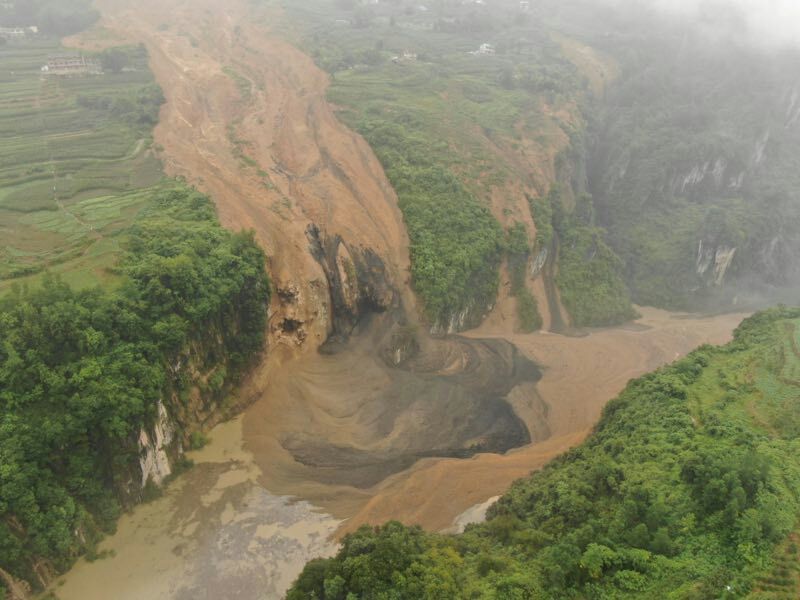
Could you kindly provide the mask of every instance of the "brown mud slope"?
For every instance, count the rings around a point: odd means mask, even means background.
[[[328,509],[341,518],[352,516],[374,493],[375,485],[426,457],[467,457],[480,452],[503,452],[549,435],[540,422],[533,427],[510,406],[509,400],[520,393],[529,403],[536,404],[535,382],[540,378],[539,369],[506,340],[472,340],[458,337],[423,341],[420,348],[411,353],[395,332],[382,341],[385,316],[379,316],[371,323],[365,323],[349,342],[348,350],[334,355],[320,354],[297,362],[274,374],[268,396],[251,406],[244,419],[245,440],[262,468],[268,489],[278,494],[296,494]]]
[[[534,395],[538,369],[505,340],[429,339],[415,323],[414,299],[407,286],[408,244],[395,196],[369,146],[337,121],[324,96],[328,79],[309,58],[271,33],[269,16],[242,0],[144,0],[134,5],[128,0],[97,0],[103,15],[102,27],[72,43],[105,47],[111,40],[144,41],[151,54],[151,66],[167,98],[155,136],[169,174],[183,177],[213,197],[224,226],[253,229],[267,252],[276,289],[271,315],[268,358],[243,392],[256,401],[244,421],[245,438],[264,473],[264,483],[272,492],[302,495],[346,517],[369,497],[365,490],[426,456],[464,457],[480,452],[504,452],[546,434],[546,427],[529,427],[511,408],[507,398],[523,389]]]
[[[408,243],[394,194],[368,145],[338,122],[324,98],[327,79],[306,56],[271,33],[268,13],[254,18],[247,0],[130,0],[96,0],[104,15],[102,29],[77,41],[85,45],[107,45],[111,39],[145,42],[150,51],[153,69],[168,101],[155,134],[169,174],[182,176],[213,196],[226,227],[254,229],[270,258],[270,269],[276,289],[271,315],[269,356],[243,392],[256,401],[243,417],[243,437],[262,473],[261,482],[273,493],[298,495],[349,519],[347,527],[394,518],[436,529],[447,527],[465,509],[505,490],[509,484],[584,438],[604,405],[628,380],[706,342],[725,342],[740,317],[682,320],[648,310],[639,328],[596,331],[584,339],[549,335],[513,336],[506,325],[485,328],[472,336],[430,340],[415,323],[414,299],[408,290]],[[547,366],[536,390],[539,372],[533,362]],[[521,450],[498,454],[531,441]]]
[[[268,25],[255,24],[246,0],[96,0],[103,15],[102,28],[73,42],[88,46],[104,46],[118,39],[145,43],[151,55],[151,66],[167,100],[154,136],[169,175],[184,177],[214,198],[223,225],[233,229],[253,229],[270,258],[270,271],[277,290],[270,341],[298,345],[308,338],[321,343],[330,331],[330,301],[323,270],[309,251],[306,230],[313,223],[327,236],[341,236],[351,249],[370,248],[386,265],[390,281],[399,289],[408,269],[408,243],[394,194],[367,143],[338,123],[324,97],[328,79],[304,54],[268,33]],[[317,344],[304,345],[313,350]]]

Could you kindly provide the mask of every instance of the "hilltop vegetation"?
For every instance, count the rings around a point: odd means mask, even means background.
[[[393,523],[374,529],[365,527],[347,537],[336,558],[311,561],[290,592],[289,600],[509,598],[730,598],[750,595],[755,598],[796,598],[800,591],[795,548],[789,539],[800,517],[800,419],[797,402],[800,389],[799,310],[775,309],[745,320],[727,347],[702,347],[684,359],[634,381],[606,407],[592,437],[526,480],[519,481],[490,511],[487,523],[469,527],[462,536],[441,536]]]
[[[384,4],[363,6],[356,3],[317,1],[310,4],[286,3],[292,26],[302,28],[298,36],[320,66],[333,75],[328,97],[340,110],[341,119],[363,135],[375,151],[399,197],[411,241],[412,282],[434,327],[461,329],[478,324],[497,296],[499,267],[505,257],[511,261],[521,329],[529,331],[541,325],[535,299],[526,288],[531,254],[508,252],[503,233],[531,218],[525,194],[543,198],[553,183],[544,174],[554,161],[552,154],[566,144],[574,125],[575,101],[584,93],[578,75],[541,23],[520,11],[517,3],[499,6],[445,4],[431,9],[421,6]],[[587,284],[571,287],[577,304],[591,305],[592,292]],[[621,311],[609,321],[601,310],[587,320],[596,323],[616,322]],[[533,234],[525,229],[525,246],[534,247]],[[492,46],[484,54],[476,53],[484,40]],[[618,288],[614,281],[607,286],[610,293]],[[628,301],[624,294],[617,299],[620,304]]]
[[[0,302],[0,567],[17,577],[37,584],[36,565],[42,562],[57,571],[65,570],[82,552],[91,551],[103,532],[113,531],[122,503],[141,496],[137,483],[140,448],[137,443],[140,429],[150,427],[158,416],[158,402],[165,402],[172,413],[179,411],[171,402],[187,402],[196,387],[217,403],[263,347],[269,289],[264,269],[264,255],[249,234],[231,234],[220,227],[209,199],[180,185],[155,194],[127,233],[124,256],[116,268],[122,281],[116,290],[92,289],[77,292],[57,277],[46,276],[40,288],[30,290],[16,285]],[[197,365],[197,347],[204,349]]]

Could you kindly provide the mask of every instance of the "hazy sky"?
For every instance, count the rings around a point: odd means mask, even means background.
[[[731,29],[746,36],[750,41],[767,46],[800,45],[800,0],[649,0],[665,11],[686,15],[696,19],[708,26],[722,25],[727,29]]]

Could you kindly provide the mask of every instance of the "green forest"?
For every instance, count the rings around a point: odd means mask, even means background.
[[[373,528],[366,526],[345,538],[337,557],[311,561],[289,592],[288,600],[421,599],[478,599],[663,598],[704,600],[711,598],[797,598],[800,593],[800,558],[795,533],[800,513],[800,411],[796,410],[800,378],[800,310],[778,308],[749,317],[736,332],[734,341],[723,347],[704,346],[673,364],[633,381],[608,405],[589,440],[514,486],[491,509],[486,523],[469,526],[463,535],[443,536],[393,523]]]
[[[800,205],[797,201],[800,160],[794,150],[800,139],[795,77],[800,60],[796,52],[775,52],[745,43],[735,36],[710,39],[704,30],[647,10],[622,10],[582,0],[568,3],[547,2],[540,9],[555,26],[615,58],[621,75],[588,109],[589,133],[589,184],[597,209],[597,222],[608,230],[608,243],[623,261],[625,279],[637,304],[688,310],[730,305],[734,299],[764,306],[764,300],[794,302],[790,292],[799,278],[795,256],[800,244]],[[736,249],[732,262],[719,281],[714,267],[704,267],[700,247],[707,251]]]
[[[565,209],[561,184],[555,184],[544,198],[530,201],[531,210],[537,225],[537,249],[558,253],[558,272],[555,278],[563,304],[571,316],[573,325],[577,327],[619,324],[637,318],[624,279],[623,263],[605,241],[606,231],[596,225],[594,203],[589,194],[579,194],[572,212]]]
[[[61,572],[82,553],[90,552],[102,534],[113,531],[123,503],[140,498],[141,490],[131,494],[124,483],[139,466],[138,432],[152,424],[157,414],[157,402],[171,398],[182,401],[194,386],[214,385],[213,393],[233,384],[263,348],[269,287],[264,268],[265,256],[249,233],[230,234],[219,225],[210,199],[178,183],[154,195],[127,232],[124,253],[116,267],[121,283],[114,288],[91,288],[77,292],[56,276],[48,275],[37,288],[17,285],[0,300],[0,553],[2,568],[23,579],[35,582],[34,563],[44,560]],[[167,366],[190,345],[208,348],[199,365],[176,373]],[[193,373],[216,372],[207,384],[195,380]],[[220,335],[222,342],[206,339]]]
[[[521,239],[514,226],[530,215],[515,214],[512,201],[502,209],[507,231],[505,240],[498,216],[490,210],[494,196],[508,194],[505,186],[517,183],[534,186],[538,196],[545,198],[552,182],[535,179],[525,166],[525,144],[535,143],[544,161],[554,138],[576,138],[567,160],[584,152],[582,141],[574,133],[574,125],[548,113],[567,110],[584,92],[574,66],[568,62],[541,22],[513,6],[440,5],[433,15],[425,9],[386,5],[360,6],[356,3],[318,1],[311,5],[286,3],[290,30],[300,26],[302,45],[332,77],[329,96],[343,121],[365,137],[381,162],[398,195],[411,243],[412,283],[434,328],[443,329],[460,316],[468,316],[458,329],[477,325],[497,297],[500,267],[507,259],[517,308],[517,329],[530,333],[543,325],[536,301],[526,286],[532,246],[541,247],[541,240]],[[617,258],[605,242],[605,232],[593,226],[569,228],[565,275],[557,280],[578,325],[607,325],[621,322],[634,315]],[[497,40],[496,54],[477,57],[475,39]]]
[[[359,128],[382,162],[388,177],[397,193],[408,229],[411,242],[412,273],[415,291],[424,299],[426,313],[433,322],[446,327],[450,317],[475,307],[481,310],[492,303],[497,293],[498,273],[504,242],[502,230],[486,206],[479,202],[452,173],[438,165],[424,141],[404,131],[403,127],[385,121],[377,122],[363,122]],[[482,314],[476,314],[469,324],[477,325]]]

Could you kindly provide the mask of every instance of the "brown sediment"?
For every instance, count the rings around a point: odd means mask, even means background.
[[[271,494],[258,484],[260,473],[251,454],[242,449],[241,417],[214,429],[211,445],[189,455],[196,465],[172,483],[161,498],[140,506],[120,519],[116,533],[100,543],[98,550],[105,557],[92,563],[83,558],[51,589],[60,600],[193,600],[197,598],[280,598],[309,559],[335,552],[337,546],[329,540],[339,521],[317,511],[310,504]]]
[[[550,438],[503,455],[482,454],[467,460],[421,460],[408,471],[388,479],[377,487],[364,507],[343,525],[340,534],[351,531],[364,523],[380,523],[392,518],[434,530],[447,529],[455,518],[469,508],[505,491],[514,480],[528,475],[568,449],[583,441],[597,421],[604,404],[619,393],[630,380],[678,358],[704,343],[720,344],[730,340],[733,331],[745,315],[733,314],[705,318],[677,315],[651,308],[639,308],[642,316],[636,327],[591,330],[586,337],[571,337],[545,333],[509,336],[505,331],[498,334],[508,339],[526,356],[543,366],[543,378],[537,383],[538,392],[546,406]],[[469,334],[484,339],[498,335],[489,327],[483,327]]]
[[[486,451],[504,452],[529,442],[531,434],[546,436],[546,429],[528,426],[529,413],[512,409],[520,396],[534,395],[539,369],[504,339],[470,339],[454,336],[435,341],[420,335],[420,349],[397,367],[387,361],[387,355],[378,350],[386,345],[377,333],[386,325],[369,322],[351,340],[346,349],[334,355],[321,354],[288,364],[274,375],[265,395],[245,414],[245,436],[248,446],[258,458],[268,488],[279,493],[296,493],[344,518],[351,515],[369,498],[375,485],[426,457],[441,456],[463,457]],[[380,315],[374,321],[386,320],[390,315]]]
[[[394,194],[367,143],[340,124],[324,98],[328,79],[305,55],[270,32],[269,12],[255,18],[246,0],[142,0],[133,8],[127,0],[99,0],[105,31],[119,39],[144,42],[150,51],[152,68],[168,99],[154,136],[169,174],[182,176],[212,196],[226,227],[253,229],[267,253],[274,286],[267,357],[241,391],[253,401],[240,423],[249,466],[206,467],[184,477],[169,493],[171,501],[191,488],[204,507],[166,521],[169,506],[138,509],[168,538],[179,530],[192,543],[180,548],[158,537],[164,548],[193,558],[190,569],[234,559],[211,546],[241,514],[252,525],[260,507],[274,519],[255,526],[303,527],[280,519],[287,507],[271,512],[271,493],[301,497],[347,521],[340,533],[364,524],[396,519],[434,529],[448,528],[463,511],[505,491],[513,480],[525,476],[586,437],[606,403],[630,380],[702,344],[726,342],[742,315],[679,319],[661,311],[643,309],[642,327],[591,331],[583,339],[549,334],[514,335],[507,294],[483,328],[466,336],[432,340],[416,321],[415,300],[408,287],[408,242]],[[197,585],[231,581],[189,573],[181,577],[183,589],[170,591],[165,579],[188,561],[165,559],[159,597],[180,598],[191,594]],[[138,522],[123,521],[114,549],[139,548]],[[512,191],[508,205],[523,216],[534,181]],[[245,598],[259,581],[254,571],[238,584]],[[134,552],[129,559],[131,585],[143,559]],[[108,38],[83,37],[73,43],[107,46]],[[303,514],[325,532],[332,520],[317,520],[310,508]],[[342,339],[317,352],[337,326]],[[98,586],[88,575],[67,589]],[[360,271],[379,275],[364,287]],[[551,322],[556,320],[557,300],[546,311]],[[210,544],[203,548],[194,541],[202,533]],[[114,559],[118,581],[125,562]],[[238,530],[237,540],[255,539]],[[495,210],[506,200],[497,195]],[[328,548],[314,541],[308,548]]]
[[[145,0],[134,8],[125,0],[97,0],[103,14],[102,37],[83,36],[71,43],[104,47],[112,38],[145,42],[150,52],[152,68],[168,99],[154,134],[169,174],[183,177],[213,197],[223,224],[234,229],[252,228],[268,254],[275,291],[271,314],[268,356],[241,392],[256,401],[244,420],[245,438],[263,472],[262,482],[272,491],[304,496],[342,516],[350,515],[370,497],[368,489],[426,456],[466,456],[485,451],[504,452],[548,431],[527,414],[520,416],[511,408],[525,393],[535,398],[536,367],[505,340],[431,339],[416,322],[415,300],[407,285],[408,243],[394,194],[367,143],[338,123],[324,96],[328,79],[309,58],[271,33],[268,11],[254,16],[245,0],[222,3],[211,0]],[[397,328],[413,331],[414,349],[393,365]],[[333,332],[342,338],[319,354],[316,350]],[[350,343],[345,343],[353,327],[359,326]]]
[[[391,282],[401,291],[408,272],[408,242],[395,196],[368,144],[339,123],[325,99],[328,78],[310,58],[269,32],[269,13],[254,15],[246,0],[143,0],[134,4],[126,0],[96,0],[103,17],[99,36],[85,35],[68,42],[90,48],[106,46],[117,40],[145,43],[149,51],[151,67],[167,99],[154,134],[167,174],[184,178],[214,198],[222,224],[232,229],[252,229],[268,254],[270,273],[278,293],[274,295],[270,339],[273,346],[282,344],[299,352],[314,351],[330,332],[330,302],[323,269],[310,252],[306,231],[314,224],[326,235],[340,237],[353,247],[369,248],[384,261]],[[288,332],[282,325],[287,318],[297,325]],[[413,305],[413,296],[405,294],[405,305]]]

